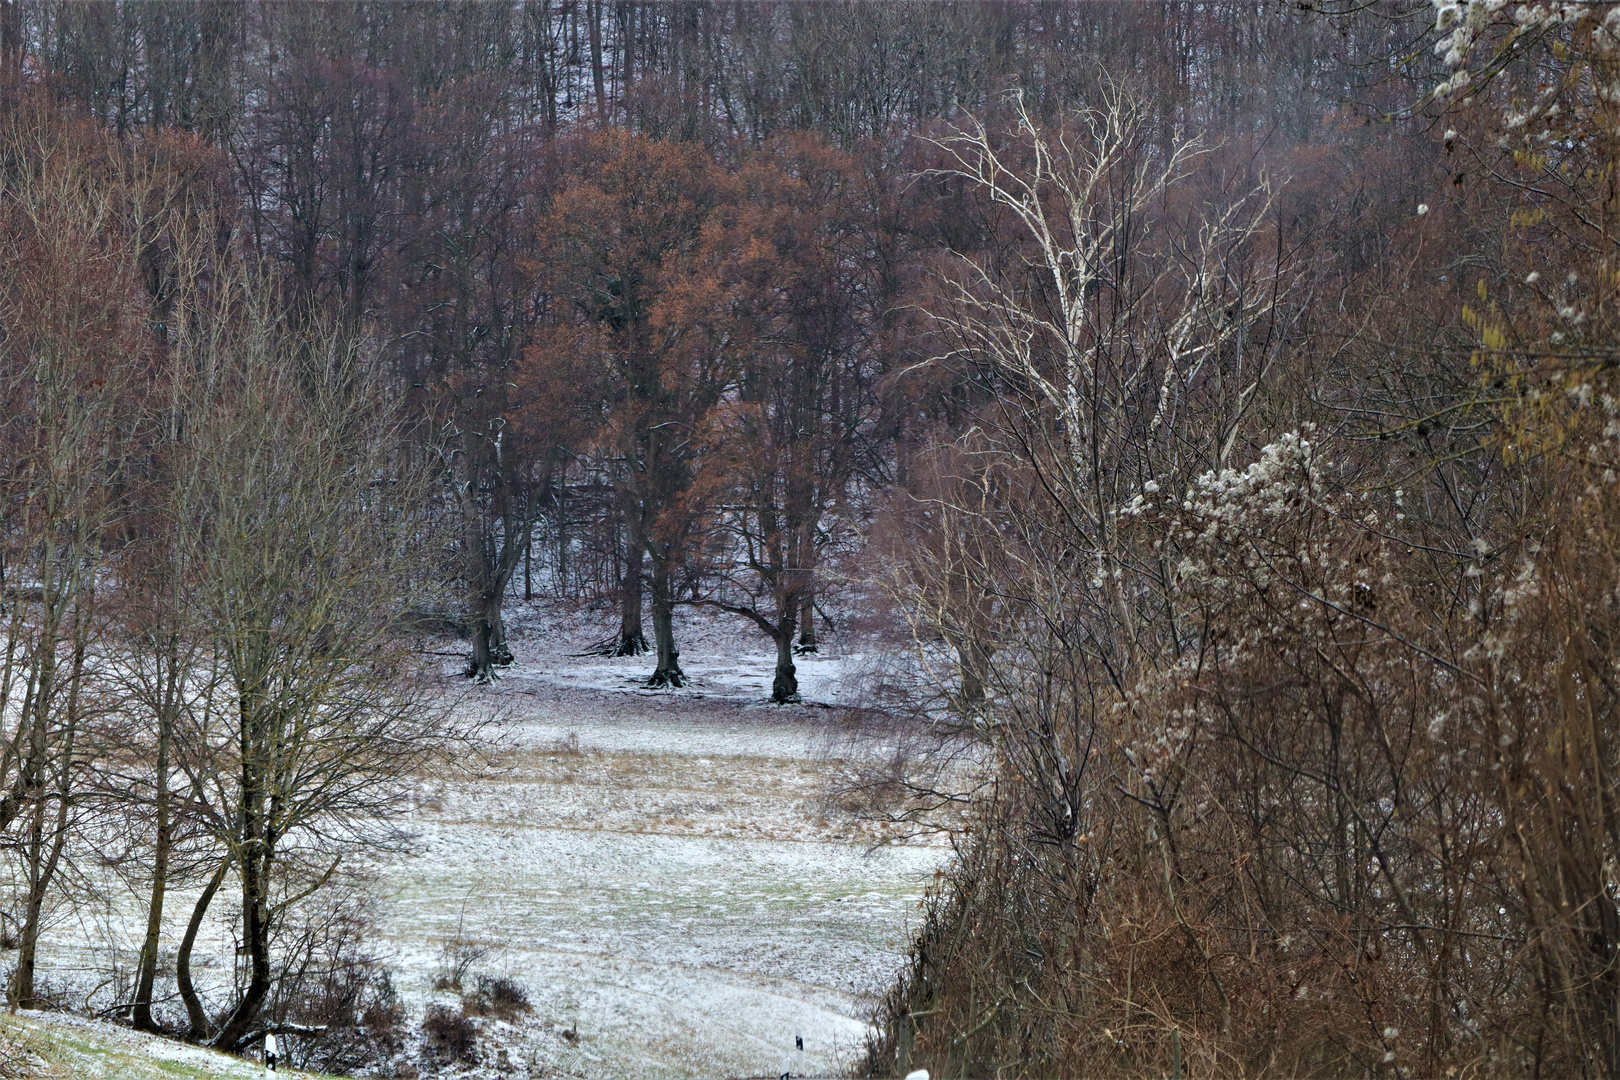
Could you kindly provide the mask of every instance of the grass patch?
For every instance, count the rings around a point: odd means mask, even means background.
[[[257,1080],[266,1075],[261,1065],[206,1049],[143,1035],[111,1025],[84,1025],[39,1015],[0,1015],[0,1037],[24,1049],[44,1063],[43,1069],[20,1074],[57,1080]],[[316,1080],[322,1075],[284,1070],[276,1075]]]

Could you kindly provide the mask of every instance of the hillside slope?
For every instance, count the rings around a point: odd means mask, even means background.
[[[60,1014],[22,1012],[15,1015],[0,1015],[0,1035],[10,1047],[25,1051],[32,1059],[13,1075],[54,1080],[253,1080],[271,1075],[261,1066],[218,1052],[136,1032],[113,1024]],[[303,1080],[317,1080],[317,1074],[285,1070],[275,1075]]]

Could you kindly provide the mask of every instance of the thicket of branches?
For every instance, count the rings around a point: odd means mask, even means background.
[[[1011,132],[972,126],[941,139],[945,169],[1000,212],[1006,247],[943,270],[937,361],[985,388],[972,426],[935,451],[929,486],[895,526],[890,589],[920,627],[938,628],[959,671],[936,736],[977,746],[982,791],[955,865],[930,902],[910,969],[889,1000],[873,1069],[924,1064],[947,1075],[1116,1075],[1620,1076],[1620,885],[1616,881],[1616,463],[1614,172],[1620,13],[1613,5],[1441,5],[1437,51],[1452,71],[1426,103],[1443,172],[1380,223],[1384,250],[1365,262],[1288,227],[1310,212],[1267,177],[1199,169],[1197,140],[1156,146],[1142,125],[1143,100],[1122,92],[1055,124],[1022,118]],[[920,772],[908,796],[921,805],[951,794]]]

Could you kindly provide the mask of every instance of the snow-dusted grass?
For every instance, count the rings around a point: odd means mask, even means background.
[[[731,616],[682,612],[682,661],[693,683],[679,692],[645,690],[652,659],[574,656],[607,633],[613,618],[535,604],[512,611],[512,644],[519,660],[492,686],[469,689],[446,657],[445,686],[471,715],[494,715],[488,760],[467,775],[447,771],[417,778],[413,810],[414,850],[377,866],[381,934],[369,944],[394,968],[396,984],[417,1020],[430,1002],[458,1003],[456,993],[434,989],[447,940],[481,943],[491,949],[468,973],[508,975],[527,989],[534,1011],[507,1023],[484,1019],[483,1059],[473,1076],[707,1077],[839,1071],[861,1052],[870,1007],[902,958],[921,892],[946,854],[937,844],[897,843],[880,826],[844,818],[827,804],[827,778],[852,751],[832,704],[849,702],[868,659],[834,639],[799,665],[805,705],[768,705],[774,655],[758,631]],[[139,946],[140,902],[109,881],[108,903],[59,912],[42,949],[46,981],[102,1008],[114,1000],[110,984],[90,995],[115,959],[127,970]],[[205,991],[229,980],[233,964],[234,881],[217,899],[198,947],[195,974]],[[165,947],[179,940],[195,889],[177,889],[166,911]],[[120,1071],[122,1064],[73,1076],[238,1075],[234,1073]]]
[[[735,622],[688,619],[681,658],[693,685],[677,692],[642,690],[651,659],[571,656],[602,635],[600,623],[519,615],[514,619],[517,662],[495,686],[477,691],[468,706],[498,709],[501,745],[487,779],[424,781],[417,796],[421,853],[386,869],[392,900],[384,928],[401,970],[400,988],[417,1003],[435,997],[431,983],[446,939],[481,940],[499,947],[484,967],[516,978],[529,988],[551,1068],[586,1076],[720,1076],[832,1071],[847,1066],[862,1048],[870,1006],[903,954],[920,891],[942,859],[940,848],[916,844],[877,847],[882,831],[829,812],[824,800],[828,757],[840,745],[834,713],[809,706],[768,706],[772,654]],[[851,660],[831,647],[800,665],[807,699],[837,702]],[[578,1032],[577,1043],[552,1037],[563,1027]]]
[[[25,1075],[59,1080],[259,1080],[272,1075],[300,1080],[311,1080],[319,1075],[284,1069],[272,1074],[259,1065],[210,1050],[136,1033],[126,1028],[73,1016],[24,1012],[0,1017],[0,1035],[8,1044],[26,1050],[34,1059]]]
[[[514,603],[506,617],[517,660],[507,676],[550,686],[687,699],[763,704],[769,701],[775,664],[774,646],[752,623],[734,615],[705,608],[681,608],[677,620],[677,644],[682,668],[690,680],[688,687],[673,692],[648,690],[644,685],[654,666],[652,657],[606,657],[578,655],[603,639],[617,622],[613,612],[575,613],[558,604],[538,601],[532,604]],[[801,698],[806,705],[852,704],[860,691],[859,674],[874,660],[860,637],[822,632],[820,652],[795,658]]]

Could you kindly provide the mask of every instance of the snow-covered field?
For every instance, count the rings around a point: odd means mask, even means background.
[[[516,662],[493,687],[468,687],[451,656],[444,656],[444,685],[468,717],[490,717],[488,751],[468,773],[442,772],[417,778],[412,815],[413,849],[376,867],[380,932],[367,945],[393,968],[395,985],[418,1020],[429,1003],[459,1004],[455,993],[433,989],[449,942],[462,942],[481,954],[466,974],[507,976],[524,986],[535,1009],[512,1025],[485,1019],[478,1075],[608,1078],[769,1076],[841,1072],[861,1053],[872,1005],[904,954],[923,886],[946,857],[941,846],[887,836],[879,825],[844,816],[829,800],[828,778],[863,745],[847,735],[838,705],[852,700],[870,663],[833,640],[799,665],[805,705],[769,705],[773,657],[761,635],[733,617],[690,612],[681,623],[682,663],[693,682],[683,691],[646,691],[651,657],[608,659],[576,655],[605,634],[611,616],[518,604],[510,617]],[[109,880],[103,902],[59,910],[43,943],[44,978],[72,1002],[110,1003],[109,966],[127,969],[138,948],[142,909],[133,894]],[[206,992],[231,973],[233,905],[227,891],[213,907],[199,943],[194,972]],[[196,885],[174,892],[166,913],[165,947],[179,940]]]
[[[482,966],[526,984],[536,1007],[533,1053],[551,1069],[582,1076],[718,1076],[829,1072],[846,1067],[862,1048],[869,1009],[903,953],[921,889],[943,857],[941,848],[914,843],[877,846],[881,832],[830,811],[824,798],[830,755],[848,752],[835,712],[810,705],[781,708],[766,704],[773,660],[759,638],[728,620],[689,619],[681,659],[693,683],[682,691],[643,691],[650,658],[582,658],[572,655],[602,633],[599,624],[518,615],[513,637],[518,661],[495,686],[475,691],[464,707],[496,710],[501,744],[488,777],[474,781],[424,779],[416,802],[420,852],[385,869],[385,931],[408,999],[425,1002],[447,938],[481,941],[497,949]],[[845,676],[856,659],[826,650],[800,664],[803,695],[812,702],[834,703],[851,690]],[[543,1029],[578,1031],[572,1044]]]

